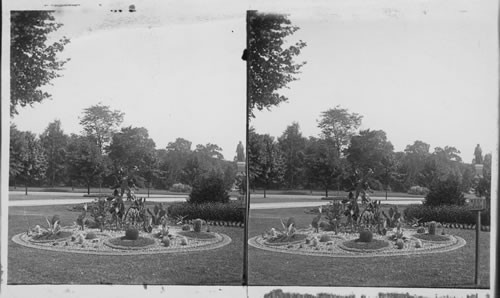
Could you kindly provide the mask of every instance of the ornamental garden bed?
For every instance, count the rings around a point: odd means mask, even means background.
[[[163,243],[161,238],[154,237],[161,232],[160,228],[155,228],[151,233],[141,232],[137,240],[128,240],[124,238],[124,232],[111,230],[102,232],[97,229],[86,229],[82,231],[76,226],[62,228],[58,235],[66,237],[49,240],[34,240],[36,236],[23,233],[15,235],[12,240],[16,243],[27,247],[64,252],[98,254],[110,254],[114,255],[131,254],[169,253],[208,250],[223,247],[231,242],[231,238],[225,234],[212,232],[202,232],[198,233],[191,231],[182,231],[180,227],[169,227],[169,245],[167,246]],[[87,239],[87,234],[94,234],[91,239]],[[189,237],[182,234],[191,235]]]

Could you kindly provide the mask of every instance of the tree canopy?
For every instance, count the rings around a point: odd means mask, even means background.
[[[11,37],[10,68],[11,80],[10,103],[10,116],[18,114],[17,106],[24,107],[51,97],[51,95],[40,88],[47,85],[54,79],[61,76],[60,72],[69,59],[61,60],[58,56],[69,42],[69,38],[63,37],[47,45],[48,36],[53,32],[59,29],[63,25],[56,22],[52,11],[37,11],[11,11]]]
[[[296,63],[293,59],[300,54],[302,49],[306,46],[306,42],[300,41],[288,45],[286,39],[300,29],[293,25],[286,15],[262,13],[254,11],[248,11],[247,26],[249,27],[247,39],[248,39],[248,46],[246,58],[249,65],[249,109],[250,117],[254,117],[253,110],[256,109],[261,110],[270,108],[288,100],[289,99],[279,92],[282,88],[288,88],[288,84],[298,79],[297,76],[305,62]]]

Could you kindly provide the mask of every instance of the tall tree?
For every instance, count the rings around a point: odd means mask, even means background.
[[[65,175],[64,171],[65,167],[66,149],[68,137],[62,130],[60,120],[55,120],[51,122],[40,136],[40,140],[47,159],[47,167],[46,174],[47,180],[50,186],[54,186],[56,183],[60,183],[64,181]]]
[[[254,11],[248,11],[247,25],[249,29],[247,38],[248,48],[245,53],[243,58],[247,60],[249,67],[249,117],[254,117],[253,111],[255,108],[259,110],[270,108],[288,100],[285,96],[279,93],[281,89],[288,88],[289,83],[298,79],[297,75],[305,62],[298,63],[293,60],[307,44],[303,41],[299,41],[287,46],[287,38],[295,33],[300,28],[293,26],[286,15],[262,13]]]
[[[370,130],[369,129],[360,131],[359,135],[353,136],[350,145],[346,151],[347,160],[351,165],[354,173],[357,177],[355,198],[357,198],[359,194],[366,190],[366,187],[373,181],[382,184],[381,179],[383,182],[392,164],[393,146],[387,139],[385,131],[379,130]]]
[[[65,64],[70,59],[62,60],[57,56],[64,50],[65,45],[69,42],[69,38],[63,37],[49,44],[47,42],[48,36],[63,25],[56,22],[52,11],[11,11],[11,30],[10,73],[11,77],[10,116],[18,114],[17,108],[19,104],[22,107],[38,102],[52,96],[41,88],[47,85],[54,79],[61,76],[60,72]]]
[[[17,130],[16,125],[11,125],[10,130],[10,153],[9,162],[10,160],[9,174],[15,181],[19,179],[23,181],[25,186],[25,194],[28,195],[28,186],[34,181],[39,181],[44,178],[47,166],[46,158],[42,147],[39,140],[36,137],[36,135],[30,132],[24,132]]]
[[[209,144],[204,145],[198,144],[196,147],[195,152],[199,153],[207,157],[211,158],[222,159],[224,158],[222,152],[221,154],[222,148],[215,144],[207,143]]]
[[[294,122],[288,126],[281,136],[278,139],[279,146],[284,158],[285,168],[284,178],[285,184],[289,189],[291,189],[299,186],[303,177],[304,165],[304,154],[306,139],[302,135],[298,122]]]
[[[321,130],[321,134],[322,138],[331,140],[336,151],[338,157],[342,156],[342,152],[347,148],[352,137],[354,135],[361,124],[362,116],[355,113],[351,113],[346,109],[340,108],[340,106],[336,106],[335,108],[322,112],[320,120],[318,122],[318,126]]]
[[[260,187],[264,189],[264,197],[266,197],[266,190],[273,186],[278,186],[283,181],[284,171],[284,164],[282,156],[277,143],[272,136],[267,134],[261,135],[253,132],[254,135],[250,138],[249,151],[248,151],[251,167],[255,172],[251,175],[253,186],[256,187]]]
[[[70,179],[83,182],[87,187],[87,193],[90,194],[90,188],[93,183],[100,182],[107,169],[106,157],[100,153],[100,149],[92,138],[85,136],[80,136],[72,134],[70,137],[67,148],[67,171]]]
[[[111,110],[109,106],[105,106],[100,103],[85,109],[84,108],[83,115],[80,119],[80,123],[83,127],[83,131],[86,136],[94,140],[101,155],[109,144],[114,133],[118,131],[118,128],[123,121],[124,113],[117,110]]]
[[[325,196],[328,197],[328,191],[333,185],[336,180],[339,179],[342,172],[343,165],[340,159],[337,155],[334,147],[329,144],[328,140],[310,137],[306,144],[304,161],[305,161],[306,176],[310,186],[321,186],[325,191]]]
[[[422,175],[423,170],[427,162],[427,168],[428,170],[430,165],[428,159],[430,155],[429,148],[430,150],[430,145],[420,140],[416,140],[413,144],[406,146],[405,153],[404,162],[403,162],[405,169],[406,174],[406,178],[404,183],[406,188],[408,189],[413,186],[419,185],[421,182],[417,181]],[[419,186],[427,186],[422,184]]]
[[[130,127],[123,127],[120,132],[114,134],[109,147],[109,156],[114,166],[115,170],[121,169],[127,173],[126,169],[130,170],[135,168],[136,179],[139,186],[144,186],[144,180],[146,180],[146,176],[152,178],[156,163],[156,156],[155,143],[149,136],[147,129],[142,127]],[[147,181],[148,190],[151,181]]]

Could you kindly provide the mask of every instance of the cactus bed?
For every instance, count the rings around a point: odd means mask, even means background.
[[[121,240],[124,234],[122,231],[107,231],[101,232],[97,229],[87,229],[84,231],[79,230],[78,227],[64,227],[61,233],[65,233],[68,237],[52,240],[36,240],[24,233],[15,235],[12,239],[15,243],[25,246],[33,248],[63,252],[91,254],[116,255],[172,253],[209,250],[223,247],[231,242],[231,238],[225,234],[212,232],[201,232],[204,234],[203,239],[198,239],[193,236],[189,237],[182,236],[180,227],[170,227],[171,239],[168,247],[161,243],[161,239],[154,236],[158,234],[160,230],[153,230],[152,233],[140,233],[139,242],[134,242]],[[95,233],[96,239],[84,239],[86,234],[91,232]],[[79,234],[83,236],[81,240],[77,239]],[[208,233],[211,237],[207,237]]]
[[[364,249],[361,247],[354,247],[350,244],[358,238],[358,233],[343,233],[336,235],[332,232],[325,232],[315,233],[311,232],[302,234],[308,238],[300,242],[286,243],[282,245],[277,245],[270,243],[262,236],[258,236],[254,237],[249,240],[249,245],[261,249],[275,252],[304,255],[328,257],[372,257],[381,256],[404,255],[426,254],[451,251],[460,248],[466,244],[465,240],[458,236],[446,235],[447,241],[432,241],[415,238],[416,230],[410,229],[404,230],[404,237],[406,240],[402,249],[398,249],[394,241],[388,240],[392,236],[392,232],[388,232],[386,236],[378,235],[373,235],[374,239],[381,243],[386,242],[386,246],[377,247],[373,249]],[[315,243],[306,240],[315,237],[318,239],[323,235],[329,235],[332,240],[324,242],[316,241]],[[416,246],[419,241],[422,243],[422,247],[418,248]]]

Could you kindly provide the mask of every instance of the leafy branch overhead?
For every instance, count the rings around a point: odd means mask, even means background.
[[[11,81],[11,96],[10,112],[11,116],[18,114],[17,107],[19,106],[24,107],[51,97],[51,95],[40,88],[44,86],[49,85],[52,80],[61,76],[60,72],[65,64],[69,59],[59,59],[57,55],[64,50],[65,45],[69,43],[69,38],[63,37],[48,45],[48,35],[60,28],[62,24],[56,23],[52,11],[13,11],[11,14],[11,61],[10,65]]]
[[[301,40],[288,46],[285,39],[293,34],[300,28],[292,25],[286,15],[261,13],[257,12],[249,11],[248,19],[249,31],[248,42],[249,50],[248,54],[250,87],[249,94],[250,116],[254,116],[252,111],[256,108],[259,110],[268,109],[280,103],[288,100],[288,98],[278,92],[282,89],[288,88],[287,84],[298,79],[297,75],[302,67],[307,62],[302,62],[298,63],[294,61],[294,57],[298,56],[307,44]]]

